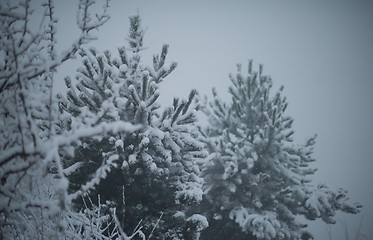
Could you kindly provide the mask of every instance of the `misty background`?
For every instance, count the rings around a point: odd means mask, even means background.
[[[302,143],[306,138],[317,134],[314,156],[317,160],[312,166],[319,169],[313,177],[313,184],[324,183],[333,188],[341,187],[348,190],[352,202],[360,202],[364,207],[359,215],[337,214],[337,224],[328,226],[320,220],[309,222],[309,229],[317,239],[328,239],[328,231],[332,232],[333,239],[344,239],[345,224],[348,228],[351,240],[362,218],[362,232],[369,239],[373,239],[373,230],[371,226],[373,219],[373,126],[373,1],[367,1],[230,1],[175,1],[167,0],[157,1],[111,0],[109,12],[112,18],[96,34],[99,39],[89,44],[101,51],[108,49],[114,53],[117,47],[125,44],[124,40],[128,33],[129,25],[128,17],[139,13],[147,29],[143,43],[148,49],[144,51],[144,63],[151,63],[153,54],[160,52],[163,43],[170,44],[168,61],[178,61],[178,67],[161,86],[161,106],[171,105],[173,96],[187,97],[190,90],[195,87],[202,95],[210,95],[211,87],[216,87],[219,94],[225,101],[230,101],[226,88],[231,84],[227,74],[236,72],[236,64],[241,62],[245,70],[249,59],[253,59],[256,69],[259,63],[264,64],[264,73],[272,77],[275,90],[284,84],[289,106],[286,112],[294,119],[295,143]],[[57,37],[58,41],[58,51],[65,49],[79,32],[76,26],[76,11],[78,3],[72,0],[56,1],[56,16],[59,20]],[[55,85],[55,91],[64,91],[64,75],[74,76],[76,68],[82,64],[78,61],[70,61],[58,69]]]

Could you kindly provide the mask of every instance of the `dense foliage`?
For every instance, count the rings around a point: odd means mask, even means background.
[[[333,217],[338,210],[351,213],[357,213],[360,206],[355,204],[350,204],[344,190],[334,191],[323,185],[314,186],[308,177],[316,171],[308,165],[314,161],[312,155],[315,137],[309,138],[304,145],[293,145],[291,136],[294,132],[292,125],[293,120],[285,113],[287,106],[286,98],[282,96],[282,87],[271,97],[272,81],[270,77],[263,75],[261,64],[258,72],[252,71],[252,61],[250,61],[247,75],[243,75],[240,64],[236,75],[230,75],[232,86],[228,89],[233,99],[228,104],[220,100],[214,89],[213,94],[213,99],[205,108],[209,123],[205,129],[205,141],[211,154],[208,163],[203,166],[202,176],[205,181],[205,199],[203,208],[209,218],[210,226],[205,232],[206,239],[210,239],[214,236],[222,236],[222,240],[229,235],[235,239],[307,239],[312,235],[302,229],[307,225],[298,221],[297,216],[302,215],[311,220],[321,218],[327,223],[335,223]]]
[[[113,58],[108,50],[102,54],[93,49],[81,52],[83,67],[78,68],[77,83],[74,87],[70,78],[66,78],[68,90],[66,98],[60,95],[60,106],[67,118],[61,124],[68,129],[75,125],[109,123],[120,120],[128,122],[139,127],[136,131],[108,135],[101,138],[84,140],[82,146],[76,149],[74,158],[65,158],[65,163],[69,165],[79,164],[79,169],[69,177],[72,190],[76,191],[102,163],[113,158],[116,162],[114,168],[90,195],[91,200],[100,195],[101,199],[113,201],[123,227],[128,232],[132,232],[140,225],[145,235],[152,235],[152,239],[191,239],[191,235],[197,235],[206,220],[200,215],[188,215],[188,206],[198,204],[202,198],[202,180],[199,176],[197,161],[205,158],[207,154],[202,143],[197,140],[199,132],[196,126],[196,113],[198,106],[196,91],[192,91],[186,101],[174,99],[173,105],[160,112],[158,102],[159,86],[176,67],[176,63],[171,63],[170,67],[165,66],[168,46],[164,45],[160,54],[153,57],[153,66],[144,66],[141,61],[144,34],[139,16],[130,17],[130,30],[127,40],[129,45],[118,49],[119,58]],[[76,207],[83,207],[83,202],[76,202]],[[198,222],[200,218],[204,222]]]
[[[66,51],[56,52],[57,22],[53,0],[43,2],[44,14],[37,30],[29,25],[34,18],[31,0],[0,1],[0,180],[0,239],[241,239],[308,239],[312,235],[305,230],[305,224],[298,221],[300,215],[312,220],[319,218],[333,224],[336,211],[358,213],[360,205],[349,203],[346,191],[329,189],[326,185],[315,185],[307,178],[316,171],[308,165],[314,161],[312,155],[315,136],[300,145],[292,144],[292,120],[285,112],[287,103],[281,89],[271,96],[272,80],[263,74],[261,65],[258,72],[253,71],[250,60],[247,75],[243,74],[239,65],[237,75],[231,76],[232,86],[228,89],[233,99],[227,103],[222,101],[213,90],[213,100],[205,105],[199,103],[197,91],[193,89],[186,100],[175,98],[171,105],[162,109],[159,104],[160,86],[176,67],[176,63],[166,64],[168,45],[163,46],[160,54],[154,56],[152,66],[145,65],[142,60],[144,32],[139,15],[131,17],[126,46],[118,47],[117,55],[82,46],[94,39],[91,30],[97,30],[109,19],[106,2],[101,13],[92,12],[93,0],[80,0],[77,12],[77,26],[82,32]],[[66,78],[67,93],[55,95],[53,91],[56,70],[62,63],[76,57],[82,62],[74,79]],[[202,107],[208,118],[208,125],[200,128],[196,113]]]

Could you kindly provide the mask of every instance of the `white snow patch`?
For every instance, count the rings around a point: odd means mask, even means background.
[[[116,141],[115,144],[116,147],[120,147],[123,148],[124,146],[124,145],[123,141],[119,139],[119,140]]]
[[[128,66],[126,64],[122,64],[122,66],[121,64],[119,68],[120,72],[124,73],[128,70]]]
[[[186,220],[189,222],[191,222],[196,225],[197,231],[201,231],[209,226],[209,224],[205,216],[203,216],[199,214],[194,214]]]
[[[73,173],[83,165],[83,163],[81,162],[77,162],[72,165],[63,170],[64,175],[67,176],[71,175]]]

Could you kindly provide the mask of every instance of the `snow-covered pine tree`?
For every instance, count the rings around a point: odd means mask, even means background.
[[[105,122],[109,124],[113,121],[121,120],[137,125],[140,129],[129,133],[113,134],[94,139],[87,140],[75,152],[75,158],[65,158],[65,164],[78,167],[76,171],[70,175],[71,189],[75,191],[74,182],[78,188],[102,163],[111,159],[115,162],[111,171],[103,181],[88,195],[93,199],[99,194],[102,200],[109,200],[115,203],[120,221],[127,232],[134,231],[140,226],[146,235],[155,239],[197,239],[200,231],[206,227],[207,221],[202,215],[188,213],[189,205],[195,205],[202,200],[202,180],[199,176],[197,161],[207,156],[203,143],[197,140],[200,134],[196,126],[196,112],[199,106],[196,96],[196,91],[192,91],[185,102],[175,98],[172,106],[160,113],[158,101],[159,93],[159,84],[177,67],[175,62],[166,68],[165,63],[169,45],[164,45],[160,54],[153,57],[153,66],[144,66],[141,61],[144,33],[139,16],[132,16],[130,20],[130,28],[127,40],[128,46],[118,48],[119,58],[113,58],[108,50],[101,55],[97,50],[92,49],[81,52],[83,67],[78,69],[75,86],[70,78],[66,78],[68,92],[66,97],[60,95],[60,108],[66,115],[65,121],[61,122],[61,128],[69,128],[79,125],[93,125]],[[76,201],[76,207],[82,206]],[[98,122],[92,122],[93,118]]]
[[[321,218],[327,223],[335,223],[333,217],[337,211],[352,213],[358,213],[360,205],[356,204],[350,204],[345,190],[334,191],[323,185],[315,186],[308,177],[317,170],[309,167],[309,163],[314,161],[312,155],[315,137],[310,138],[304,145],[292,145],[292,119],[284,113],[288,104],[282,93],[282,87],[272,97],[270,93],[272,82],[271,77],[263,75],[263,66],[259,65],[259,72],[252,71],[252,61],[249,61],[248,73],[245,77],[239,64],[237,76],[229,75],[233,85],[228,89],[233,101],[229,103],[222,102],[213,89],[213,100],[204,108],[208,118],[208,126],[204,129],[205,141],[211,154],[207,163],[203,166],[202,175],[205,181],[204,189],[205,197],[202,206],[211,225],[203,233],[204,239],[307,239],[312,235],[304,229],[306,225],[298,221],[297,216],[302,215],[311,220]]]

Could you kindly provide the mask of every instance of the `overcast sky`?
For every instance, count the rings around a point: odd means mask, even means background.
[[[314,155],[318,161],[313,165],[319,169],[314,178],[314,183],[325,183],[334,188],[342,187],[348,190],[351,200],[364,204],[363,213],[356,216],[341,214],[337,215],[338,223],[332,227],[333,239],[343,239],[343,221],[348,222],[351,234],[356,229],[360,219],[363,215],[363,232],[369,239],[373,239],[373,229],[371,225],[373,221],[373,126],[373,1],[186,1],[155,1],[111,0],[111,19],[96,35],[100,38],[92,44],[99,50],[110,49],[114,51],[116,47],[125,44],[124,40],[128,33],[128,17],[139,12],[147,29],[144,43],[148,48],[145,52],[146,61],[150,62],[152,54],[160,52],[163,43],[170,44],[169,59],[178,62],[178,67],[162,85],[162,104],[170,104],[173,96],[186,97],[193,87],[203,94],[209,94],[212,87],[216,87],[220,95],[229,101],[227,90],[229,83],[228,74],[235,71],[237,63],[242,63],[245,67],[249,59],[253,59],[256,67],[260,63],[264,64],[264,72],[272,76],[274,83],[274,90],[283,84],[289,103],[288,114],[295,119],[296,141],[300,143],[307,137],[318,134],[317,142]],[[78,32],[74,26],[76,4],[72,0],[56,2],[59,21],[59,45],[61,50],[67,46]],[[328,239],[325,225],[320,221],[311,224],[310,230],[314,233],[317,239]],[[61,67],[58,75],[61,86],[62,76],[74,73],[78,63],[72,62]]]

